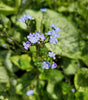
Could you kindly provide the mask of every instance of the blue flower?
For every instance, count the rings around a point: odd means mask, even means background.
[[[54,58],[56,54],[53,52],[48,52],[49,56]]]
[[[50,27],[54,28],[56,32],[61,32],[61,30],[59,29],[60,28],[55,26],[57,25],[51,24]]]
[[[57,32],[58,31],[53,30],[52,31],[51,35],[57,38],[59,38],[59,36]]]
[[[36,32],[35,34],[35,38],[36,37],[40,38],[40,32]]]
[[[33,90],[30,90],[26,92],[26,95],[29,96],[33,94],[34,93]]]
[[[57,67],[57,64],[54,62],[51,67],[51,69],[53,69]]]
[[[26,19],[27,21],[26,15],[23,15],[23,17],[20,17],[19,20],[20,21],[24,23],[25,23]]]
[[[6,47],[6,44],[3,44],[2,47]]]
[[[51,35],[52,32],[50,31],[46,32],[48,33],[44,33],[47,35]]]
[[[30,34],[26,37],[29,39],[33,37],[34,37],[35,34],[33,33],[28,33]]]
[[[45,8],[41,8],[40,11],[45,12],[46,12],[47,9]]]
[[[47,61],[45,62],[43,62],[42,68],[45,69],[50,69],[48,68],[52,65]]]
[[[34,18],[28,14],[26,16],[27,19],[34,20]]]
[[[24,23],[25,23],[27,19],[34,20],[34,18],[28,14],[27,15],[23,15],[23,17],[20,17],[19,20],[20,21]]]
[[[73,88],[72,90],[73,94],[75,92],[75,88]]]
[[[56,26],[55,31],[57,32],[61,32],[61,31],[58,26],[57,28]]]
[[[30,33],[27,37],[30,42],[33,43],[37,43],[40,39],[40,33]]]
[[[50,43],[54,44],[53,45],[57,43],[59,41],[54,37],[50,36]]]
[[[34,44],[38,42],[39,39],[37,37],[33,37],[29,39],[30,42]]]
[[[29,41],[28,41],[24,43],[23,44],[24,47],[27,51],[28,49],[31,45]]]
[[[42,35],[41,33],[40,38],[42,41],[46,39],[46,38],[43,33]]]
[[[56,25],[52,24],[49,26],[55,29],[56,27]]]

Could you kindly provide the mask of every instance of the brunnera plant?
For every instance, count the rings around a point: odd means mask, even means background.
[[[51,28],[52,29],[47,32],[43,32],[43,23],[42,23],[44,19],[44,15],[45,15],[47,10],[48,9],[44,8],[39,10],[43,11],[42,12],[43,16],[41,22],[41,31],[40,29],[37,33],[36,31],[34,32],[31,31],[32,29],[32,25],[34,24],[35,18],[28,14],[27,15],[23,15],[23,16],[19,18],[19,22],[20,21],[26,24],[28,28],[29,31],[30,29],[30,32],[27,36],[27,38],[26,36],[27,41],[23,42],[23,46],[24,50],[27,50],[25,51],[30,52],[30,50],[32,54],[33,53],[32,50],[36,52],[35,53],[36,60],[34,60],[34,65],[37,66],[38,69],[42,72],[47,69],[50,70],[48,69],[52,69],[52,70],[56,68],[57,68],[58,65],[56,63],[56,56],[55,58],[56,54],[52,51],[50,51],[46,48],[45,44],[48,43],[50,43],[54,45],[58,42],[58,38],[60,38],[59,33],[60,32],[61,32],[59,28],[60,27],[55,26],[57,25],[51,24],[50,26]],[[32,93],[28,93],[31,91],[27,92],[27,95],[33,94],[33,90]]]
[[[50,43],[54,45],[58,42],[58,38],[61,37],[59,35],[60,29],[53,24],[49,26],[52,27],[52,30],[50,30],[46,33],[43,33],[40,31],[33,33],[30,32],[28,36],[27,34],[27,41],[23,43],[24,49],[28,50],[29,51],[31,46],[35,46],[36,48],[37,56],[41,57],[41,62],[43,62],[42,67],[44,69],[48,69],[50,67],[53,69],[57,67],[57,64],[53,61],[56,59],[55,56],[56,54],[53,52],[47,50],[47,52],[40,52],[45,50],[43,49],[48,49],[46,48],[45,48],[45,44],[49,42]],[[32,20],[33,22],[34,18],[28,14],[27,15],[23,15],[23,17],[19,18],[19,22],[20,21],[26,24],[30,29],[31,31],[31,25],[29,23],[33,24],[32,23]],[[43,17],[44,15],[44,14],[46,11],[46,9],[40,9],[43,13]],[[42,51],[41,49],[42,47]]]

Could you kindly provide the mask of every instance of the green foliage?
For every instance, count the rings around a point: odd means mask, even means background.
[[[6,70],[3,66],[0,66],[0,92],[6,91],[9,87],[10,83],[9,85],[9,77]]]
[[[68,100],[66,99],[71,100],[75,100],[75,99],[74,93],[72,93],[71,89],[72,91],[72,86],[71,85],[64,82],[63,84],[62,82],[62,92],[64,96],[64,100]]]
[[[16,8],[13,8],[9,6],[2,3],[0,5],[0,13],[6,15],[8,15],[16,13]]]
[[[74,81],[76,89],[80,92],[88,92],[88,69],[87,68],[83,68],[79,70],[75,75]]]
[[[62,80],[64,76],[63,75],[61,72],[62,71],[54,70],[45,70],[43,74],[42,72],[39,77],[39,78],[43,80],[51,80],[55,82],[58,82]]]
[[[50,11],[48,16],[50,16],[50,20],[53,20],[49,22],[51,23],[49,24],[53,23],[59,27],[60,27],[61,31],[59,34],[60,34],[60,38],[59,41],[55,46],[51,44],[46,44],[47,48],[52,51],[53,51],[57,54],[64,56],[66,56],[72,58],[79,58],[80,54],[79,48],[78,37],[78,32],[77,31],[70,22],[66,19],[60,16],[60,15],[56,13],[55,12],[52,17],[50,14],[54,13],[52,11]],[[53,19],[57,19],[58,20],[55,20]],[[65,23],[64,24],[64,25],[61,24]],[[58,18],[57,17],[58,15]]]
[[[63,70],[66,75],[71,75],[75,74],[80,67],[79,62],[76,60],[65,59],[67,58],[63,59]]]
[[[6,71],[4,67],[0,67],[0,83],[8,83],[9,82],[9,78]]]
[[[79,100],[87,100],[88,98],[88,94],[87,96],[88,92],[77,92],[76,95],[76,99]]]
[[[27,55],[26,54],[19,56],[15,56],[11,57],[12,62],[21,69],[24,70],[31,70],[33,68],[31,64],[31,58]]]
[[[87,47],[88,43],[87,28],[88,21],[87,23],[88,8],[87,6],[88,2],[85,0],[76,0],[74,3],[74,0],[70,1],[70,0],[37,0],[26,0],[24,4],[22,0],[0,0],[0,33],[0,100],[54,100],[88,100],[88,67],[88,51]],[[60,38],[58,39],[58,43],[55,45],[48,43],[44,45],[44,43],[36,44],[30,47],[28,51],[23,49],[23,45],[24,41],[28,41],[26,37],[30,32],[36,32],[40,31],[43,33],[49,32],[47,31],[52,29],[49,26],[52,24],[56,24],[55,25],[60,28],[61,32],[59,32]],[[48,51],[52,51],[56,53],[56,60],[51,61],[53,64],[53,61],[59,65],[56,69],[42,69],[42,62],[51,59],[48,55]],[[32,24],[30,21],[30,26],[33,25],[31,28],[27,27],[25,23],[20,22],[17,20],[25,14],[28,14],[35,18],[35,19]],[[40,11],[36,11],[42,8],[47,8],[45,7],[50,8],[54,10],[47,9],[47,12],[45,12],[44,17],[42,12]],[[34,91],[34,95],[26,96],[26,92],[32,89]],[[6,44],[5,48],[2,44]],[[74,87],[75,91],[73,92],[72,90]],[[64,16],[61,15],[63,14]],[[70,21],[72,20],[73,22]]]
[[[79,39],[78,34],[79,36],[78,32],[72,24],[67,19],[63,17],[59,14],[53,11],[49,10],[47,11],[48,15],[46,15],[46,18],[47,18],[48,16],[48,20],[45,18],[45,22],[46,24],[46,21],[47,20],[47,23],[47,24],[44,25],[47,25],[48,24],[48,26],[52,24],[53,22],[56,26],[60,27],[61,32],[58,34],[60,34],[60,38],[59,41],[55,46],[51,44],[46,44],[46,46],[49,50],[53,51],[57,54],[58,54],[72,58],[76,58],[76,59],[80,57],[79,44]],[[36,30],[39,30],[41,25],[40,21],[41,23],[42,13],[40,12],[36,12],[32,10],[27,10],[23,13],[28,14],[30,14],[34,17],[36,18],[36,23],[38,23],[38,25],[36,25]],[[22,25],[24,24],[19,24],[20,28],[21,26]],[[38,20],[39,18],[40,22]],[[64,26],[63,24],[64,22]],[[55,19],[57,20],[54,20]]]

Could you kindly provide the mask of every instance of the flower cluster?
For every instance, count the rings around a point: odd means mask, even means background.
[[[52,31],[49,31],[46,33],[45,34],[50,36],[49,40],[50,38],[50,41],[48,41],[54,45],[58,42],[58,40],[59,36],[60,37],[58,33],[59,31],[60,33],[60,29],[53,24],[49,26],[53,28]]]
[[[40,46],[42,45],[46,45],[43,43],[47,43],[48,42],[53,44],[54,46],[58,41],[59,36],[60,38],[59,34],[60,30],[57,26],[56,28],[56,25],[53,24],[49,26],[53,29],[51,30],[50,30],[46,33],[41,33],[40,31],[35,33],[29,33],[29,35],[27,35],[27,40],[24,44],[23,42],[24,49],[28,50],[30,46],[34,45],[34,43],[36,47],[37,46],[42,47]],[[55,57],[56,54],[53,52],[48,52],[48,56],[46,56],[50,59],[47,59],[47,60],[42,57],[46,57],[44,55],[45,55],[42,51],[46,52],[45,47],[45,46],[41,46],[45,48],[42,48],[40,51],[40,48],[36,48],[39,50],[36,50],[38,54],[39,52],[41,56],[42,53],[43,55],[41,58],[42,62],[42,68],[45,69],[49,69],[49,68],[53,69],[57,68],[57,64],[52,60],[55,59],[53,60],[57,59]],[[34,20],[35,19],[31,16],[27,14],[28,15],[23,15],[23,17],[19,18],[19,22],[20,20],[21,22],[26,23],[27,26],[27,22],[30,20]],[[26,92],[26,95],[29,96],[33,94],[34,93],[33,90],[30,90]],[[39,10],[43,12],[43,16],[45,11],[46,12],[47,9],[46,8],[43,8]],[[38,55],[39,57],[39,54]]]
[[[49,69],[51,67],[51,69],[53,69],[57,67],[57,65],[54,61],[52,65],[49,63],[51,62],[45,61],[44,61],[42,65],[42,68],[45,69]],[[55,58],[55,55],[57,55],[53,52],[48,52],[49,57],[51,57]]]
[[[29,41],[28,43],[28,41],[24,43],[23,42],[24,49],[28,50],[28,48],[29,48],[31,44],[30,43],[34,44],[40,41],[44,41],[45,40],[47,35],[49,36],[49,42],[53,44],[54,46],[58,41],[59,36],[60,37],[58,33],[59,31],[60,33],[60,29],[53,24],[49,26],[53,28],[52,31],[48,31],[47,33],[43,34],[40,33],[42,32],[30,33],[29,34],[27,37],[27,38]],[[54,58],[54,57],[53,56],[53,58]]]
[[[34,44],[35,43],[37,43],[40,39],[41,41],[45,40],[45,38],[44,34],[39,33],[41,32],[36,33],[38,32],[34,33],[30,33],[27,37],[30,42]]]
[[[53,24],[49,26],[52,27],[52,30],[47,32],[48,33],[43,34],[39,31],[40,32],[33,33],[29,33],[28,37],[27,35],[28,42],[27,40],[24,44],[23,42],[24,49],[28,50],[28,48],[32,45],[37,43],[40,44],[46,39],[48,39],[49,43],[52,43],[54,46],[58,41],[59,36],[60,38],[59,34],[60,30],[57,26],[56,28],[56,25]],[[54,61],[53,64],[49,64],[51,63],[48,61],[44,61],[42,65],[42,68],[45,69],[49,69],[51,66],[51,69],[53,69],[57,67],[57,65]],[[31,16],[27,14],[27,15],[22,16],[24,17],[19,18],[19,21],[23,21],[21,22],[25,23],[27,19],[33,20],[35,19]],[[49,57],[55,59],[53,60],[57,59],[55,57],[56,54],[53,52],[48,52]],[[46,12],[46,8],[42,9],[39,9],[43,12]]]
[[[45,69],[49,69],[51,67],[51,69],[53,69],[57,67],[57,65],[54,61],[52,65],[49,63],[51,62],[45,61],[44,61],[42,65],[42,68]]]
[[[26,16],[24,13],[23,17],[21,17],[20,16],[19,21],[25,23],[27,19],[28,20],[29,19],[30,20],[34,20],[34,18],[28,14]]]
[[[23,42],[24,49],[26,49],[29,50],[27,49],[31,46],[31,42],[32,44],[39,43],[39,41],[44,41],[46,38],[43,33],[42,35],[40,32],[35,32],[37,33],[29,33],[29,36],[28,34],[27,39],[30,41],[28,41],[24,43]]]

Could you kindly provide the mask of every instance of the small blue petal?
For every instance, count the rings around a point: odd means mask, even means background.
[[[57,64],[54,62],[51,67],[51,69],[53,69],[57,67]]]
[[[33,94],[34,93],[33,90],[30,90],[26,92],[26,95],[29,96]]]
[[[45,8],[41,8],[40,11],[45,12],[46,12],[47,9]]]

